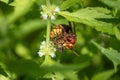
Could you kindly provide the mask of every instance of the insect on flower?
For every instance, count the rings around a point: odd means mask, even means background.
[[[78,54],[74,51],[73,51],[74,45],[75,44],[77,39],[76,36],[76,35],[72,30],[71,24],[69,22],[69,25],[63,25],[65,24],[59,25],[54,25],[54,27],[50,33],[51,42],[61,51],[62,51],[66,48],[67,49],[72,50],[74,54],[78,56]]]
[[[61,25],[55,25],[55,26],[52,30],[50,34],[50,38],[52,39],[55,38],[60,35],[64,32],[64,27]]]

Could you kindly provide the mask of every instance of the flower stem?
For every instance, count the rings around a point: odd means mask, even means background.
[[[50,6],[50,0],[46,0],[46,4],[49,9]]]
[[[50,32],[51,28],[50,24],[50,20],[48,18],[47,22],[47,26],[46,37],[46,47],[49,48],[50,38]],[[46,4],[49,9],[50,6],[50,0],[46,0]]]
[[[50,24],[50,20],[47,20],[47,25],[46,38],[46,46],[48,49],[50,42],[50,32],[51,28]]]
[[[44,65],[51,65],[52,63],[51,57],[48,55],[46,55],[45,58]]]

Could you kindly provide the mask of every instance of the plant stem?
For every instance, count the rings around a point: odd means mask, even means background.
[[[50,24],[50,20],[48,18],[47,22],[47,26],[46,37],[46,47],[49,48],[50,38],[50,31],[51,29]],[[46,5],[49,10],[50,4],[50,0],[46,0]]]
[[[50,39],[50,32],[51,28],[50,24],[50,20],[47,20],[47,25],[46,38],[46,47],[48,48],[49,47]]]
[[[50,6],[50,0],[46,0],[46,4],[49,9]]]
[[[44,62],[41,64],[41,67],[48,66],[52,66],[50,65],[54,64],[50,56],[48,55],[46,55],[45,58]]]
[[[49,48],[50,44],[50,32],[51,28],[50,24],[50,20],[48,18],[47,22],[47,26],[46,35],[46,46],[47,54],[45,55],[45,59],[42,65],[42,66],[45,65],[51,64],[51,57],[49,55],[49,50],[50,46]]]

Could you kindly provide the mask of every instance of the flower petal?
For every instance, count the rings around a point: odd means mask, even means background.
[[[51,53],[50,55],[52,58],[56,57],[55,53]]]
[[[43,55],[44,55],[40,50],[38,53],[41,58]]]
[[[51,20],[55,20],[55,16],[52,15],[51,18]]]
[[[57,6],[55,9],[55,12],[59,12],[60,10],[59,6],[58,8]]]

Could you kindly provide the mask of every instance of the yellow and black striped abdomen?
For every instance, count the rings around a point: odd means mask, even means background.
[[[50,33],[50,38],[56,38],[54,37],[58,36],[64,32],[64,27],[61,25],[57,25],[59,26],[55,26],[54,30],[53,28],[52,31]]]

